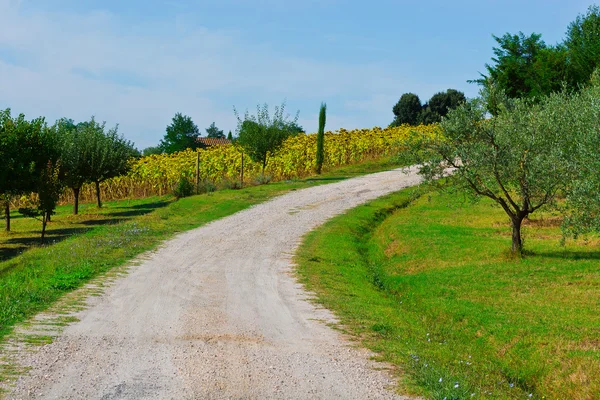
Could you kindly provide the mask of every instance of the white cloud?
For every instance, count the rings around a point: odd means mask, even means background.
[[[214,120],[224,131],[235,130],[236,121],[231,109],[234,104],[242,111],[247,107],[252,111],[257,102],[275,104],[287,97],[291,105],[314,104],[316,114],[320,100],[328,100],[331,112],[328,129],[360,127],[383,120],[380,124],[386,124],[391,118],[391,108],[397,97],[396,89],[407,84],[398,78],[393,68],[380,63],[360,62],[353,65],[286,56],[268,44],[244,42],[244,32],[228,31],[214,31],[187,24],[185,17],[172,21],[130,25],[113,14],[98,11],[81,14],[32,10],[17,1],[0,0],[0,107],[10,107],[31,117],[45,115],[52,121],[63,116],[83,121],[93,115],[111,125],[118,122],[126,136],[141,148],[157,144],[175,111],[190,115],[202,130]],[[317,119],[308,118],[308,110],[304,109],[301,122],[309,132]],[[3,57],[2,49],[13,55]]]

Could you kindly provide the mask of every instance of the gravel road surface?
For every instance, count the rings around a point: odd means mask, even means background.
[[[275,199],[177,236],[150,254],[99,296],[88,298],[88,308],[75,314],[81,321],[67,327],[55,341],[21,357],[21,363],[32,368],[27,375],[19,378],[8,398],[81,399],[383,399],[405,398],[393,393],[395,383],[384,365],[370,360],[371,353],[352,345],[343,335],[325,324],[334,320],[330,313],[311,304],[307,294],[293,278],[291,260],[302,236],[333,216],[372,199],[417,183],[421,180],[414,171],[408,174],[395,170],[291,192]]]

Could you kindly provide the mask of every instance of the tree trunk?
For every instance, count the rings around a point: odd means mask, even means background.
[[[517,216],[512,219],[512,253],[521,255],[523,247],[521,235],[521,225],[524,217]]]
[[[267,163],[267,159],[266,156],[263,160],[262,167],[262,175],[261,173],[262,177],[262,178],[264,182],[264,178],[265,174],[264,176],[265,168]]]
[[[102,206],[100,190],[100,183],[99,181],[95,181],[96,191],[97,204],[98,208],[101,208]]]
[[[48,213],[50,212],[44,212],[42,219],[42,227],[41,242],[44,243],[45,241],[45,235],[48,218],[50,214]]]
[[[78,214],[79,202],[79,196],[80,188],[78,187],[76,188],[72,188],[74,197],[74,204],[73,211],[73,215],[77,215]]]
[[[6,200],[5,203],[5,216],[6,224],[5,228],[6,232],[10,232],[11,228],[10,223],[11,225],[10,208],[10,204],[8,200]]]

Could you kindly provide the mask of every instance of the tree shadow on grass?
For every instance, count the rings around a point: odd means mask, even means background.
[[[22,237],[16,237],[10,238],[4,241],[4,246],[0,246],[0,262],[6,261],[19,255],[24,251],[42,245],[51,245],[62,241],[74,235],[85,233],[93,228],[79,227],[73,228],[47,229],[46,236],[44,243],[41,242],[41,231],[35,231],[31,232],[36,236]]]
[[[99,226],[120,223],[132,218],[150,213],[157,209],[170,205],[170,201],[158,201],[156,202],[129,206],[115,207],[115,211],[121,209],[124,211],[109,212],[105,214],[99,214],[97,218],[74,222],[72,224],[77,226],[64,228],[60,227],[54,228],[54,222],[49,223],[46,233],[46,237],[44,245],[51,245],[62,241],[71,236],[85,233]],[[0,244],[0,262],[6,261],[18,256],[24,251],[42,244],[41,239],[41,225],[40,230],[36,230],[27,232],[28,237],[12,237],[1,243]],[[6,271],[0,271],[1,274]]]
[[[535,255],[537,256],[557,259],[568,260],[600,260],[600,251],[592,251],[588,252],[580,251],[552,251],[550,252],[536,252]]]
[[[162,208],[170,204],[170,202],[164,201],[157,202],[145,204],[141,204],[128,207],[119,207],[115,209],[122,208],[128,211],[123,211],[111,212],[104,215],[109,217],[126,218],[130,218],[147,214],[159,208]]]

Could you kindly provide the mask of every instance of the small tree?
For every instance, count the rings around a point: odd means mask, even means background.
[[[38,118],[31,121],[26,120],[23,114],[13,118],[9,109],[0,112],[0,199],[2,199],[6,225],[5,230],[10,232],[10,201],[13,196],[34,192],[36,178],[45,161],[44,156],[44,144],[42,140],[42,135],[45,124],[43,118]]]
[[[93,153],[97,150],[97,144],[98,138],[94,132],[96,123],[92,117],[91,123],[83,123],[76,126],[72,120],[62,118],[56,124],[56,129],[59,137],[62,166],[65,172],[64,179],[65,185],[73,191],[74,200],[73,211],[74,216],[78,214],[79,204],[79,196],[80,190],[83,185],[92,181],[91,172],[91,165],[93,157]]]
[[[185,150],[188,148],[195,149],[201,146],[198,142],[199,133],[199,129],[189,116],[182,115],[181,113],[176,113],[172,120],[172,122],[166,129],[166,133],[164,137],[161,141],[160,146],[165,153],[172,153]]]
[[[316,166],[316,170],[317,174],[321,174],[323,164],[324,160],[324,146],[326,115],[326,104],[322,103],[320,108],[319,117],[319,126],[317,136]]]
[[[475,198],[488,197],[498,204],[506,213],[512,223],[512,252],[521,254],[522,249],[521,226],[523,219],[544,206],[553,204],[556,194],[566,190],[577,175],[578,163],[569,160],[568,155],[575,154],[577,143],[571,136],[571,130],[577,123],[572,114],[572,102],[567,94],[559,93],[544,99],[537,105],[527,100],[509,100],[504,95],[492,91],[485,94],[485,99],[475,99],[451,112],[441,124],[443,136],[426,143],[428,161],[423,158],[423,147],[412,153],[418,161],[426,161],[421,173],[429,180],[444,176],[444,167],[451,167],[456,170],[447,180],[456,188],[464,190]],[[499,104],[497,116],[489,119],[488,103]]]
[[[227,136],[227,140],[232,141],[233,141],[233,136],[231,130],[230,130]]]
[[[215,122],[211,122],[213,123],[207,128],[206,129],[207,137],[210,138],[225,138],[225,136],[223,132],[223,130],[220,130],[216,127]]]
[[[298,113],[292,121],[288,120],[289,116],[285,115],[285,102],[279,107],[275,107],[272,119],[270,116],[267,104],[257,106],[257,112],[256,116],[251,115],[246,111],[243,120],[234,107],[234,112],[238,120],[238,142],[253,161],[261,164],[263,178],[269,155],[276,151],[281,145],[285,139],[291,135],[295,134],[293,127],[297,125]]]
[[[118,125],[104,133],[105,123],[99,124],[92,119],[87,128],[90,130],[88,139],[92,141],[91,145],[94,147],[90,152],[91,157],[90,162],[90,180],[95,183],[97,206],[102,208],[100,183],[108,179],[126,174],[129,169],[129,160],[136,155],[136,151],[131,142],[127,140],[121,135],[118,134]]]
[[[394,122],[391,124],[398,126],[404,124],[417,125],[419,121],[419,115],[422,109],[422,105],[418,96],[413,93],[404,93],[392,109],[395,116]]]
[[[47,225],[50,220],[51,215],[53,215],[57,204],[63,191],[63,183],[61,178],[60,161],[49,159],[46,165],[41,169],[37,180],[36,189],[38,196],[38,203],[36,208],[20,208],[19,212],[26,216],[36,218],[41,217],[42,223],[41,241],[44,243]]]

